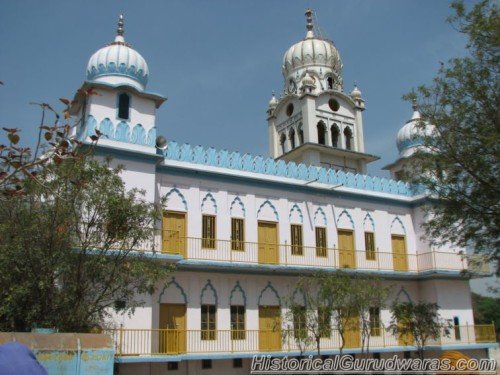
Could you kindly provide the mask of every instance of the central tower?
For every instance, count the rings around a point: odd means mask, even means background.
[[[283,58],[282,72],[284,79],[283,95],[278,100],[273,93],[267,110],[270,147],[270,154],[276,159],[362,173],[366,173],[366,164],[379,158],[364,152],[362,113],[365,107],[360,91],[356,86],[349,95],[343,92],[342,63],[339,53],[333,42],[314,33],[313,11],[309,9],[305,13],[307,21],[306,27],[307,31],[305,38],[289,48]]]

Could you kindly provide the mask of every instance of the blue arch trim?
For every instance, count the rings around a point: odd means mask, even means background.
[[[187,206],[187,202],[183,194],[175,187],[171,189],[165,196],[166,203],[168,203],[168,198],[174,193],[179,196],[183,203],[185,211],[189,210],[188,209]]]
[[[279,221],[279,216],[277,211],[274,205],[268,200],[265,200],[260,206],[257,212],[257,218],[259,218],[259,215],[263,208],[267,205],[273,210],[275,217],[276,221]]]
[[[230,293],[229,303],[231,306],[232,302],[233,294],[237,292],[238,291],[242,294],[244,303],[245,308],[246,307],[247,301],[246,294],[242,288],[238,280],[236,283]]]
[[[232,215],[233,207],[237,204],[240,206],[243,212],[243,216],[246,217],[246,210],[244,205],[242,201],[239,196],[236,196],[232,202],[230,206],[230,213],[232,217]]]
[[[141,145],[145,145],[146,141],[145,130],[142,124],[136,124],[132,130],[131,141],[133,143]]]
[[[348,213],[346,209],[343,209],[339,216],[338,215],[337,222],[337,228],[339,223],[342,216],[345,215],[348,217],[351,224],[353,230],[355,229],[354,222],[351,215]]]
[[[115,135],[115,139],[118,141],[125,142],[129,142],[130,140],[130,132],[128,123],[124,121],[120,121],[116,127]]]
[[[176,287],[180,292],[183,297],[185,305],[186,303],[187,305],[187,296],[184,290],[180,285],[175,279],[175,277],[172,277],[171,281],[166,284],[165,285],[162,290],[162,291],[159,296],[158,301],[158,303],[161,303],[161,299],[162,297],[170,286],[172,285]]]
[[[324,211],[321,207],[318,207],[314,215],[314,222],[316,222],[316,219],[318,215],[321,215],[323,219],[323,225],[326,226],[327,226],[327,220],[326,215]]]
[[[400,290],[398,292],[396,296],[396,300],[399,300],[399,298],[402,294],[406,298],[408,302],[412,302],[412,300],[409,294],[404,287],[403,285]]]
[[[294,211],[297,211],[299,214],[300,219],[300,223],[303,223],[303,215],[301,210],[299,206],[295,203],[292,207],[289,214],[289,220],[290,220],[292,216]]]
[[[406,236],[406,229],[403,223],[399,217],[400,216],[396,216],[393,220],[391,224],[390,230],[391,228],[391,232],[392,234],[393,227],[396,222],[400,222],[399,223],[403,229],[403,232]]]
[[[113,139],[114,137],[114,128],[113,124],[109,118],[106,118],[102,120],[99,126],[99,129],[102,134],[107,138],[109,139]]]
[[[203,209],[206,203],[206,202],[210,200],[214,206],[215,212],[216,214],[218,210],[218,209],[216,201],[212,194],[210,192],[206,194],[202,201],[201,208],[202,213],[203,213]]]
[[[90,115],[87,117],[86,128],[85,130],[86,132],[85,136],[92,136],[96,135],[97,122],[95,118],[91,115]]]
[[[364,226],[367,220],[371,223],[372,231],[375,232],[375,224],[373,219],[371,215],[369,214],[371,213],[367,213],[365,216],[363,223]]]
[[[261,304],[261,300],[264,293],[268,289],[272,291],[276,297],[278,301],[279,306],[281,306],[281,299],[276,289],[275,289],[270,281],[268,281],[268,283],[265,288],[262,289],[258,298],[258,302],[257,305],[259,305]]]
[[[218,296],[216,291],[212,284],[210,279],[208,279],[206,284],[205,285],[202,289],[200,295],[200,304],[203,304],[203,297],[205,292],[209,289],[211,289],[214,295],[215,303],[216,306],[218,306]]]
[[[295,297],[296,297],[299,292],[302,296],[303,306],[305,306],[307,305],[306,301],[306,297],[302,291],[300,291],[296,288],[293,293],[292,296],[292,301],[295,301]]]

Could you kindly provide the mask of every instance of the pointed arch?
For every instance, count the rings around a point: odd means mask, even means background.
[[[294,128],[293,127],[289,130],[289,134],[290,148],[293,149],[296,147],[295,132]]]
[[[114,129],[113,124],[109,118],[106,118],[102,120],[99,126],[99,130],[106,138],[111,139],[114,137]]]
[[[391,234],[399,234],[406,235],[406,230],[404,225],[402,221],[399,217],[400,216],[396,216],[393,220],[390,228]]]
[[[272,217],[272,220],[279,221],[279,216],[277,211],[275,207],[269,200],[265,200],[260,206],[257,212],[257,218],[260,219],[271,219]]]
[[[175,187],[174,187],[166,194],[164,198],[165,202],[164,204],[167,209],[179,210],[183,211],[187,211],[187,202],[183,194]]]
[[[274,295],[277,301],[279,306],[281,306],[281,299],[276,289],[275,289],[270,281],[268,281],[268,284],[264,287],[260,293],[259,298],[258,296],[258,301],[257,305],[261,305],[262,298],[263,298],[265,293],[270,293]],[[265,303],[266,306],[269,303]]]
[[[239,282],[240,281],[236,281],[236,283],[232,290],[231,289],[229,301],[229,305],[232,305],[233,303],[233,298],[235,294],[235,293],[239,293],[241,296],[243,302],[243,306],[247,307],[246,306],[247,300],[246,295],[244,291]]]
[[[148,132],[146,141],[146,145],[149,146],[154,146],[156,141],[156,127],[152,127]]]
[[[230,213],[231,217],[243,217],[243,219],[246,215],[246,210],[244,205],[240,197],[236,196],[233,200],[230,206]]]
[[[303,127],[302,123],[300,123],[297,129],[298,137],[298,144],[299,146],[303,144],[304,144],[304,136]]]
[[[351,150],[353,149],[352,145],[353,146],[352,142],[353,132],[350,127],[346,127],[343,132],[345,137],[345,147],[347,150]]]
[[[401,287],[397,294],[395,299],[398,300],[402,295],[402,297],[407,299],[407,302],[412,302],[412,300],[409,294],[404,287],[405,286],[401,286]]]
[[[324,211],[321,207],[318,207],[314,215],[314,222],[316,226],[327,226],[327,220],[326,215]]]
[[[352,217],[346,209],[343,209],[339,216],[338,216],[336,224],[337,224],[337,228],[341,228],[350,229],[354,230],[354,222]]]
[[[91,115],[90,114],[87,118],[87,122],[86,136],[95,136],[96,134],[95,130],[96,132],[97,123],[95,118]]]
[[[184,304],[187,304],[187,296],[184,290],[180,284],[176,281],[175,277],[172,277],[172,278],[169,282],[165,284],[158,298],[158,303],[161,303],[162,298],[165,293],[166,293],[170,286],[174,286],[180,293],[183,298],[184,302]]]
[[[214,304],[218,307],[218,296],[216,290],[213,286],[210,279],[208,279],[206,284],[205,285],[202,289],[200,295],[200,303],[201,305],[206,304]],[[204,296],[207,300],[210,296],[207,294],[206,298],[204,293],[212,293],[211,298],[212,296],[213,300],[207,301],[204,304]]]
[[[286,141],[286,134],[283,132],[280,137],[280,143],[282,154],[285,154],[287,152]]]
[[[291,300],[296,303],[299,302],[295,299],[299,296],[300,293],[302,305],[303,306],[305,307],[307,305],[307,301],[306,297],[303,292],[296,288],[292,294],[292,296]]]
[[[322,120],[317,123],[317,134],[318,144],[326,145],[326,126],[325,124]]]
[[[363,226],[365,231],[370,232],[375,232],[375,226],[374,221],[370,213],[367,213],[363,221]]]
[[[289,221],[292,223],[298,223],[302,224],[303,222],[303,215],[301,210],[299,206],[295,203],[292,207],[289,213]]]
[[[215,199],[212,194],[212,193],[208,192],[203,199],[201,205],[201,212],[204,213],[213,214],[217,214],[217,204]]]
[[[335,122],[331,127],[331,133],[332,147],[339,147],[340,134],[340,130],[337,124]]]

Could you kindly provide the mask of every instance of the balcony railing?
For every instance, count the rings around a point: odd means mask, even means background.
[[[118,356],[146,355],[169,355],[215,353],[248,353],[271,352],[285,352],[316,351],[314,340],[307,346],[300,348],[293,336],[293,329],[286,334],[282,331],[272,331],[254,330],[238,331],[224,330],[210,331],[211,335],[206,335],[207,331],[197,330],[153,329],[118,329],[109,331],[113,338]],[[449,337],[442,337],[439,341],[429,342],[428,345],[457,345],[480,343],[495,343],[495,329],[493,324],[489,325],[472,325],[454,326]],[[371,335],[368,346],[371,352],[381,348],[413,346],[412,342],[404,341],[381,328],[378,336]],[[321,338],[320,345],[321,351],[330,350],[340,350],[341,340],[337,331],[332,330],[330,336]],[[343,350],[360,348],[360,340],[359,331],[352,331],[345,334],[346,340]]]
[[[475,272],[489,273],[489,265],[478,256],[466,256],[458,253],[434,251],[415,254],[397,254],[390,251],[383,251],[376,249],[374,253],[363,250],[349,250],[311,246],[294,246],[286,244],[274,244],[243,241],[199,238],[193,237],[180,237],[176,231],[163,231],[156,235],[154,240],[141,244],[137,250],[146,251],[151,251],[153,248],[163,253],[180,255],[185,259],[255,264],[266,264],[328,268],[352,268],[364,270],[401,272],[415,273],[436,270],[445,270],[458,271],[467,270]]]

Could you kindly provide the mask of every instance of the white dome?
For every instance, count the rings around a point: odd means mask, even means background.
[[[272,97],[269,102],[269,108],[275,108],[277,106],[278,102],[278,100],[276,99],[274,91],[272,93]]]
[[[121,15],[118,27],[117,35],[114,42],[107,46],[100,49],[92,55],[88,63],[86,72],[87,76],[87,80],[105,82],[114,84],[121,83],[130,84],[142,90],[144,90],[147,83],[149,72],[147,64],[144,58],[125,41],[123,35],[123,19]]]
[[[413,106],[414,111],[411,119],[398,131],[397,138],[397,146],[401,157],[407,157],[414,153],[416,149],[424,144],[424,138],[433,135],[435,128],[435,126],[424,121],[425,126],[423,128],[420,124],[422,120],[415,102]]]
[[[357,99],[361,98],[362,94],[356,84],[350,94],[352,98]]]
[[[307,33],[305,38],[291,46],[284,54],[282,66],[282,72],[285,79],[285,86],[290,85],[296,85],[299,78],[303,76],[306,70],[312,72],[321,80],[326,80],[330,77],[332,82],[330,87],[338,90],[342,90],[342,81],[341,74],[342,64],[340,56],[334,44],[329,40],[314,35],[312,20],[312,11],[307,9],[306,14],[307,20]],[[324,83],[321,88],[327,89],[328,84]]]

